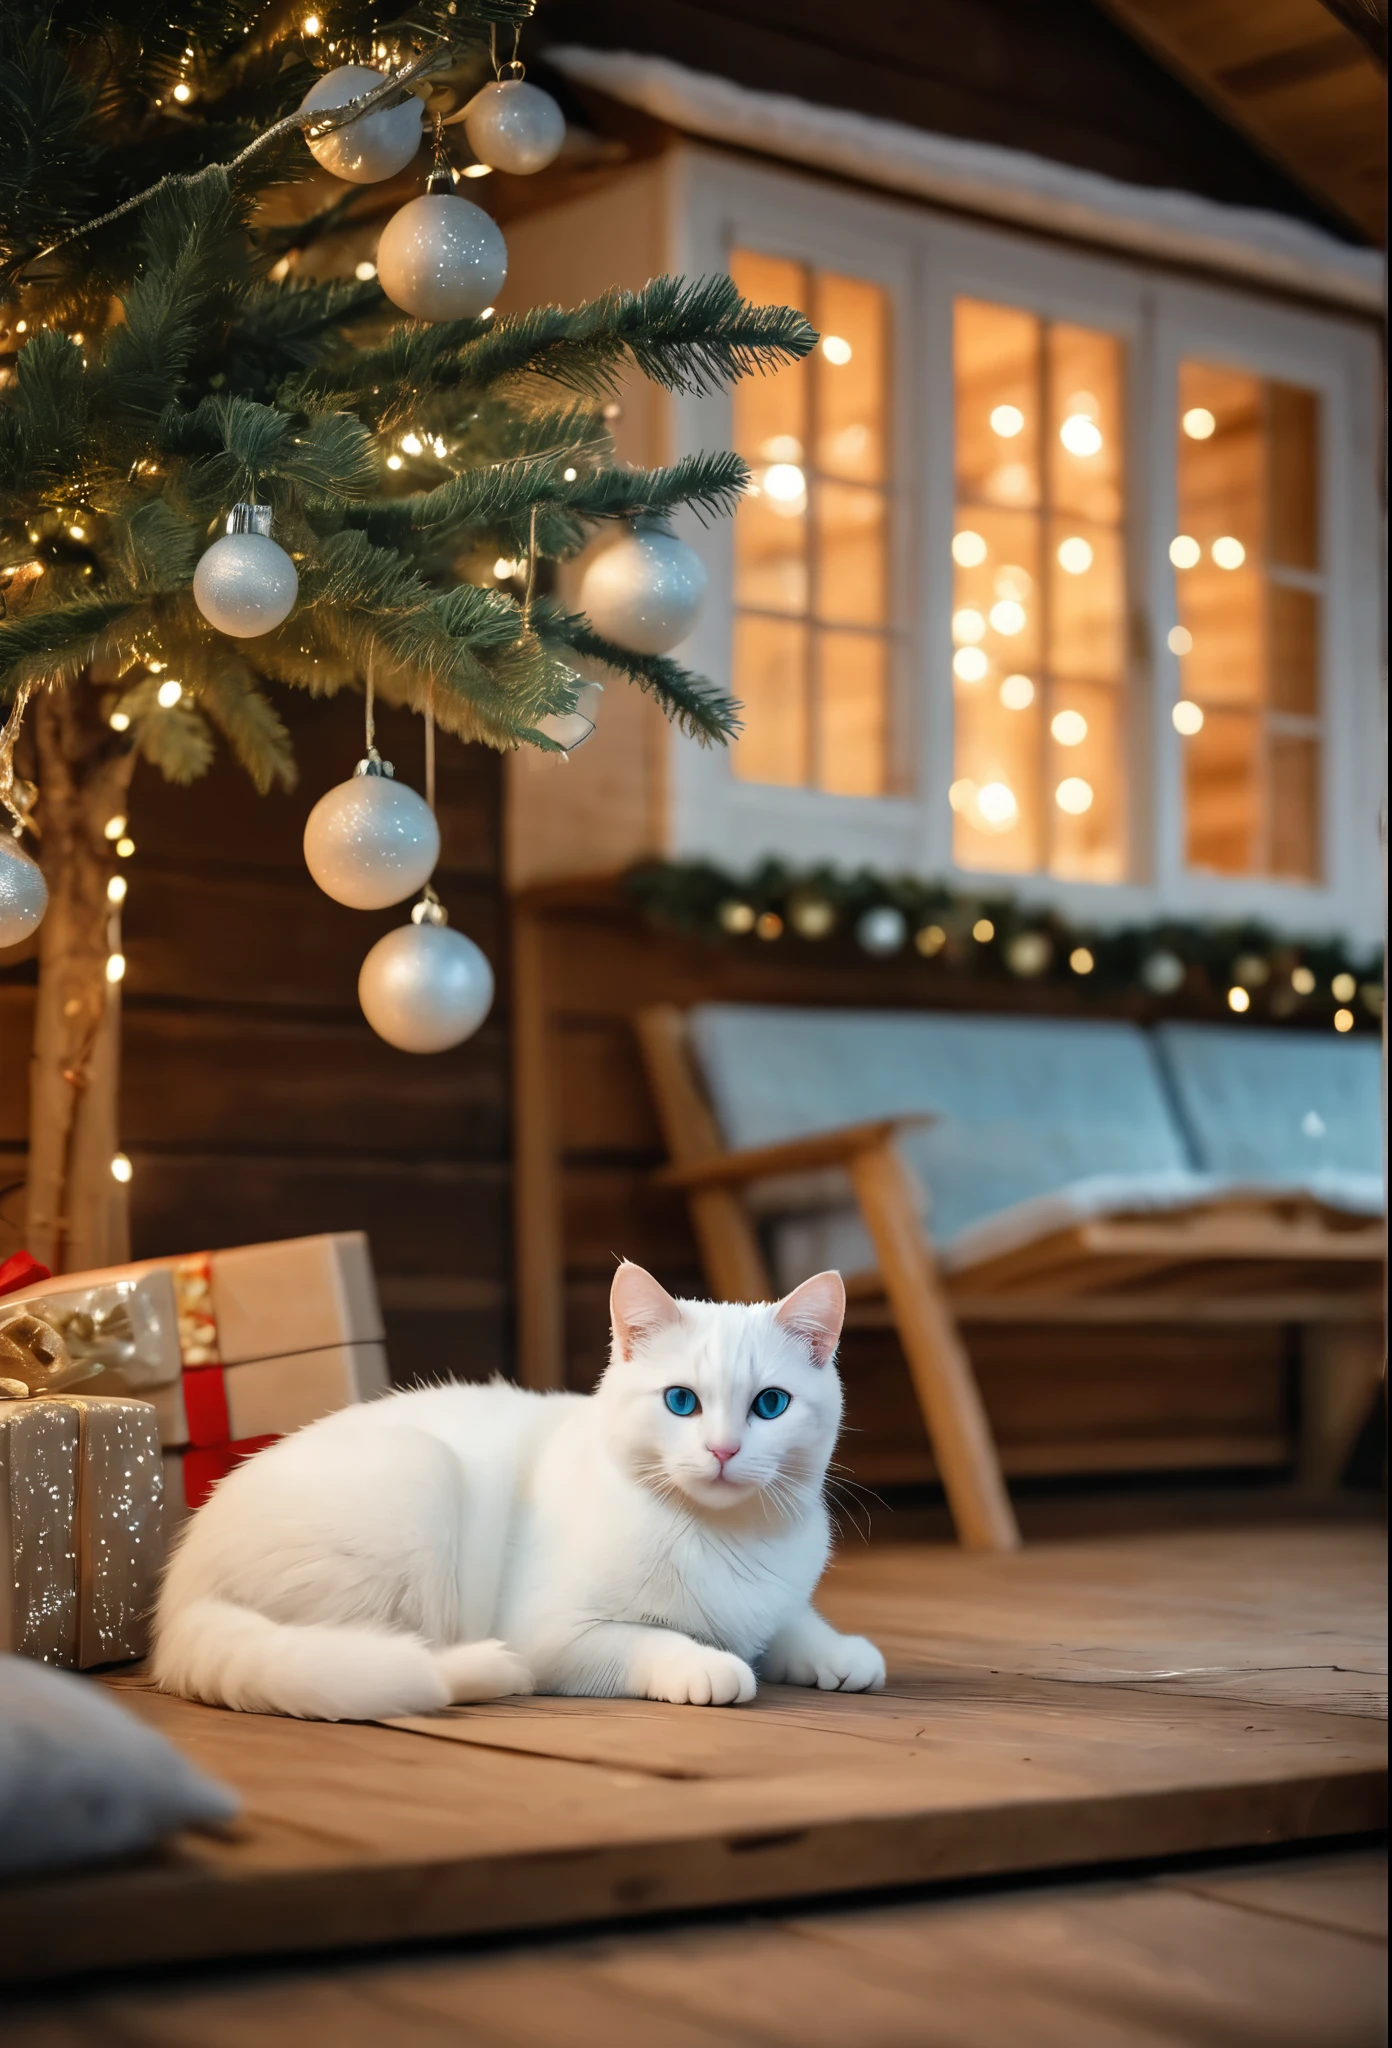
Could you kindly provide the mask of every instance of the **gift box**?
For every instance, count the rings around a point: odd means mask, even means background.
[[[336,1409],[387,1392],[389,1382],[382,1323],[366,1240],[362,1233],[340,1233],[153,1261],[51,1280],[6,1296],[0,1317],[16,1303],[63,1327],[74,1352],[85,1344],[121,1389],[153,1402],[159,1422],[171,1522],[201,1504],[217,1480],[254,1450]],[[127,1352],[117,1356],[120,1316]]]
[[[154,1410],[144,1401],[83,1393],[16,1390],[21,1382],[5,1371],[0,1396],[0,1648],[56,1665],[81,1668],[143,1656],[164,1548],[161,1452]],[[14,1345],[2,1364],[15,1365]]]

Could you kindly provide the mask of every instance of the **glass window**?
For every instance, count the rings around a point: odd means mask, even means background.
[[[1178,624],[1170,639],[1181,665],[1181,695],[1173,716],[1184,743],[1185,855],[1192,869],[1310,881],[1319,879],[1320,631],[1323,591],[1319,546],[1319,402],[1316,394],[1228,368],[1187,361],[1180,366],[1178,401],[1178,529],[1169,546],[1176,582]]]
[[[1126,573],[1124,535],[1124,353],[1117,337],[1010,307],[962,298],[955,307],[956,515],[953,540],[954,858],[962,867],[1010,872],[1047,871],[1058,876],[1104,882],[1122,879],[1125,868]]]
[[[734,692],[743,704],[744,733],[733,751],[734,773],[745,781],[812,787],[839,794],[880,795],[888,787],[889,625],[890,617],[886,429],[889,317],[886,295],[878,285],[742,249],[730,263],[739,290],[751,301],[803,307],[822,338],[810,360],[740,382],[734,392],[734,443],[753,470],[753,485],[735,520]]]

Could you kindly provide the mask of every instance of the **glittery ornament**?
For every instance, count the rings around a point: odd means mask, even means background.
[[[198,561],[193,580],[194,601],[202,614],[215,628],[233,638],[255,638],[281,625],[293,608],[298,592],[298,575],[290,555],[271,538],[271,506],[239,502],[228,516],[226,534],[205,551]]]
[[[643,654],[665,654],[686,637],[694,625],[707,584],[707,572],[699,556],[684,542],[663,530],[638,524],[626,535],[595,557],[584,573],[579,600],[598,632],[627,650]]]
[[[469,938],[448,928],[443,908],[430,891],[412,911],[412,922],[385,935],[369,952],[360,971],[358,993],[363,1012],[372,1029],[388,1043],[408,1053],[427,1054],[444,1051],[464,1041],[480,1026],[492,1004],[495,980],[487,958]]]
[[[448,191],[430,191],[399,208],[382,231],[377,252],[377,278],[388,298],[403,311],[419,320],[438,321],[477,317],[494,303],[507,276],[507,250],[503,235],[489,215],[472,202]]]
[[[343,180],[363,185],[392,177],[406,168],[418,151],[422,130],[422,103],[413,94],[400,105],[377,107],[343,126],[320,135],[305,134],[310,152],[321,166]],[[341,66],[320,78],[301,102],[301,111],[329,111],[359,99],[386,82],[384,74],[370,67],[350,64]]]
[[[47,885],[38,863],[10,836],[3,831],[3,813],[0,813],[0,947],[14,946],[29,936],[40,924],[48,906]]]
[[[480,162],[507,173],[525,176],[539,171],[555,160],[565,137],[565,120],[560,108],[549,93],[516,77],[488,84],[468,103],[463,121],[469,144]]]
[[[373,752],[359,763],[353,777],[329,790],[316,803],[306,824],[303,843],[307,867],[319,887],[335,901],[356,909],[379,909],[403,900],[425,885],[439,860],[440,834],[429,804],[415,790],[393,778],[392,769]]]

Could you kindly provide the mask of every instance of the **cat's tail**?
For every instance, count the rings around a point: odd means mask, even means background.
[[[352,1625],[285,1625],[237,1603],[203,1596],[161,1614],[152,1671],[162,1690],[241,1710],[327,1720],[371,1720],[438,1710],[450,1704],[532,1692],[534,1678],[522,1660],[503,1643],[492,1639],[434,1650],[421,1637]]]

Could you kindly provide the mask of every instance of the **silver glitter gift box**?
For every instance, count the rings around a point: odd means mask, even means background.
[[[145,1401],[74,1393],[35,1392],[24,1396],[0,1396],[0,1648],[56,1665],[83,1668],[142,1656],[164,1551],[162,1461],[155,1410]]]

